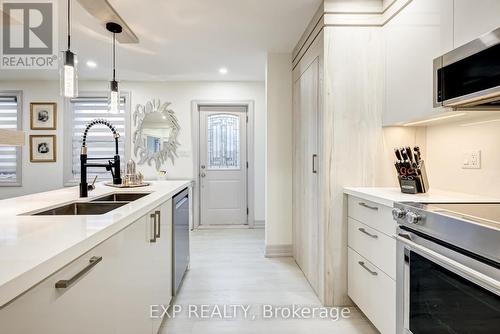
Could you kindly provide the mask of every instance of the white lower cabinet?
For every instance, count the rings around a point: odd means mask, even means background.
[[[154,252],[163,255],[161,256],[152,256],[152,264],[154,268],[154,274],[152,277],[152,305],[162,305],[166,306],[170,304],[173,295],[172,270],[173,249],[172,234],[173,230],[172,223],[172,201],[170,200],[165,204],[163,205],[155,211],[157,215],[159,229],[158,232],[158,237],[155,244],[152,246],[155,248]],[[160,327],[162,320],[161,318],[153,318],[153,333],[157,333]]]
[[[92,333],[97,334],[114,333],[114,308],[119,300],[114,297],[119,293],[114,282],[119,279],[116,275],[119,265],[120,243],[124,235],[120,234],[111,238],[49,277],[33,288],[22,295],[0,310],[0,333],[19,334],[41,333],[60,334],[74,333],[81,334]],[[98,262],[83,275],[66,288],[55,288],[56,283],[62,280],[67,280],[73,277],[89,266],[91,257],[102,257],[102,261]]]
[[[396,279],[396,240],[368,226],[350,218],[348,222],[348,244],[360,254],[379,267],[390,277],[394,280]]]
[[[396,289],[395,282],[386,274],[366,259],[349,247],[348,250],[348,274],[349,280],[348,289],[348,293],[350,297],[358,306],[362,311],[372,322],[382,334],[396,334]]]
[[[0,333],[19,334],[47,333],[54,334],[107,334],[114,333],[118,334],[157,333],[162,319],[151,319],[150,314],[150,306],[160,304],[169,305],[172,294],[172,214],[171,199],[159,207],[80,257],[0,309]],[[66,288],[56,288],[56,283],[62,280],[69,280],[75,277],[75,281],[69,281]]]
[[[349,196],[348,201],[348,295],[382,334],[395,334],[396,316],[396,241],[394,237],[396,226],[392,216],[390,207],[360,198]]]
[[[125,235],[125,242],[122,248],[122,263],[120,267],[120,275],[122,279],[117,283],[120,287],[121,295],[117,297],[120,302],[117,308],[117,320],[116,325],[117,333],[140,333],[145,332],[146,328],[150,328],[147,332],[156,334],[161,324],[161,318],[150,318],[150,305],[167,305],[171,302],[172,290],[172,208],[171,199],[164,204],[152,211],[124,231]]]

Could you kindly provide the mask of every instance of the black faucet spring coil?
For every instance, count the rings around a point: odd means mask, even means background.
[[[87,125],[83,135],[83,138],[82,147],[86,147],[86,143],[87,135],[89,131],[94,125],[101,124],[106,126],[112,131],[113,135],[116,138],[114,139],[119,138],[119,134],[116,129],[110,122],[105,119],[97,119],[92,121]]]

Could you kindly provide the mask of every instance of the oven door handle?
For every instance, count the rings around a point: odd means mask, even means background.
[[[408,235],[404,233],[399,233],[396,238],[400,242],[427,257],[438,264],[458,274],[463,276],[467,279],[498,295],[500,292],[500,283],[494,279],[462,264],[446,257],[438,253],[420,245],[408,239]]]

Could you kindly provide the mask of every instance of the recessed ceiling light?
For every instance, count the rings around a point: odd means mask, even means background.
[[[220,68],[219,71],[220,74],[224,75],[228,73],[228,69],[223,67],[224,68]]]
[[[97,63],[93,61],[90,60],[86,62],[87,67],[91,68],[95,68],[97,67]]]
[[[166,120],[167,118],[167,117],[163,115],[162,118],[162,119]]]

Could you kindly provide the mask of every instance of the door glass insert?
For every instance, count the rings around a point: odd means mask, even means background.
[[[476,333],[487,334],[494,334],[499,333],[500,323],[500,297],[491,292],[421,256],[415,252],[410,252],[410,293],[409,322],[411,333],[418,334],[439,334],[443,333],[464,334],[472,334]]]
[[[207,128],[208,136],[208,169],[240,169],[240,119],[238,116],[226,114],[208,115],[208,124]]]

